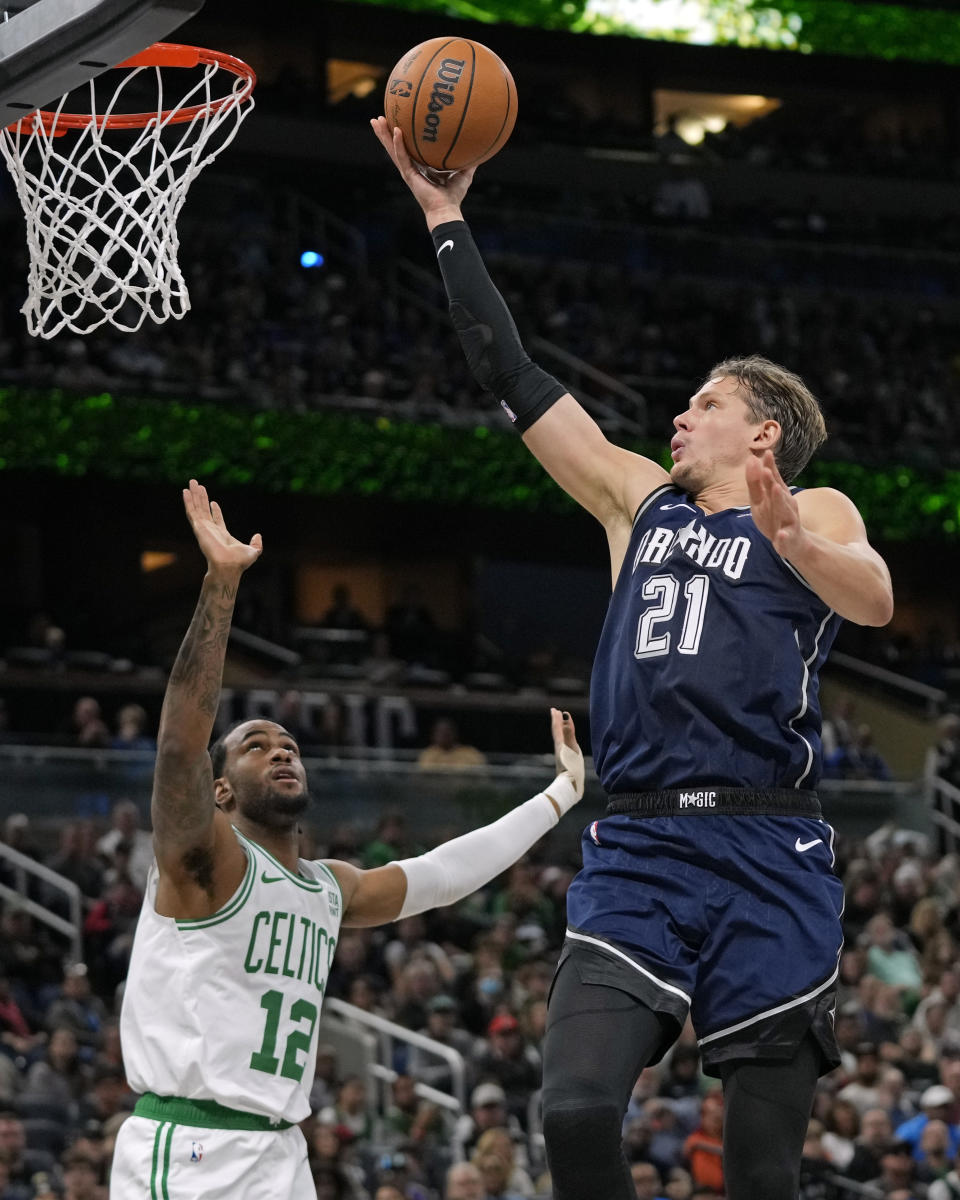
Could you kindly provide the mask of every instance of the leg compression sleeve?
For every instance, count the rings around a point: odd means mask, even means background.
[[[449,310],[469,367],[477,382],[497,399],[519,431],[524,432],[568,390],[535,364],[524,351],[514,321],[501,295],[492,282],[466,223],[456,220],[439,225],[431,231],[449,301]]]
[[[630,1093],[640,1073],[674,1031],[664,1025],[664,1019],[630,994],[613,987],[582,983],[573,957],[562,962],[550,997],[544,1052],[543,1095],[543,1132],[556,1200],[635,1200],[636,1194],[622,1149],[621,1126]]]
[[[791,1060],[762,1060],[734,1061],[721,1066],[725,1105],[724,1130],[724,1173],[728,1200],[795,1200],[799,1187],[800,1162],[821,1063],[821,1049],[809,1033]]]

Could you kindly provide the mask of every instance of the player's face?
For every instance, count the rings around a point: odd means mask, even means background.
[[[691,399],[687,410],[673,419],[677,433],[671,442],[671,479],[677,485],[694,494],[732,474],[741,472],[754,447],[754,440],[760,423],[754,424],[746,404],[740,393],[738,381],[734,377],[720,376],[708,381]]]
[[[243,724],[231,733],[228,740],[225,773],[239,812],[252,822],[269,827],[288,826],[303,813],[309,802],[305,772],[297,744],[292,737],[282,726],[270,721],[257,720]]]

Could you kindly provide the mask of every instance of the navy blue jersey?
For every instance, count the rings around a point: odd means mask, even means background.
[[[607,794],[659,790],[702,784],[755,789],[816,787],[821,768],[818,675],[841,622],[756,528],[748,506],[707,514],[683,491],[667,484],[653,492],[640,507],[599,642],[591,682],[591,726],[595,769]]]

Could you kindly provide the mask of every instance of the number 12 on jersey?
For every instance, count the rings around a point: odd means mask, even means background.
[[[650,576],[644,583],[641,592],[642,598],[652,602],[640,617],[634,654],[637,660],[667,655],[671,649],[672,634],[668,631],[657,633],[655,628],[672,620],[676,610],[680,591],[680,584],[676,577],[670,574]],[[710,585],[709,575],[697,574],[688,579],[682,588],[686,605],[680,637],[675,649],[681,654],[696,655],[699,648]]]

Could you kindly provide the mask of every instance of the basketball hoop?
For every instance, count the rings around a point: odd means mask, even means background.
[[[100,103],[109,73],[89,81],[89,114],[66,111],[69,94],[52,110],[37,110],[0,131],[0,149],[13,176],[26,219],[30,263],[27,299],[22,309],[31,334],[49,339],[65,328],[86,335],[107,322],[124,331],[137,331],[148,316],[157,323],[185,316],[191,304],[177,258],[179,243],[175,224],[193,179],[232,141],[253,103],[254,71],[231,55],[194,47],[159,42],[115,67],[124,73],[104,105]],[[169,68],[194,69],[185,96],[172,107],[165,107],[163,72]],[[152,69],[156,103],[149,111],[123,112],[124,103],[149,80]],[[225,91],[224,78],[233,84]]]

